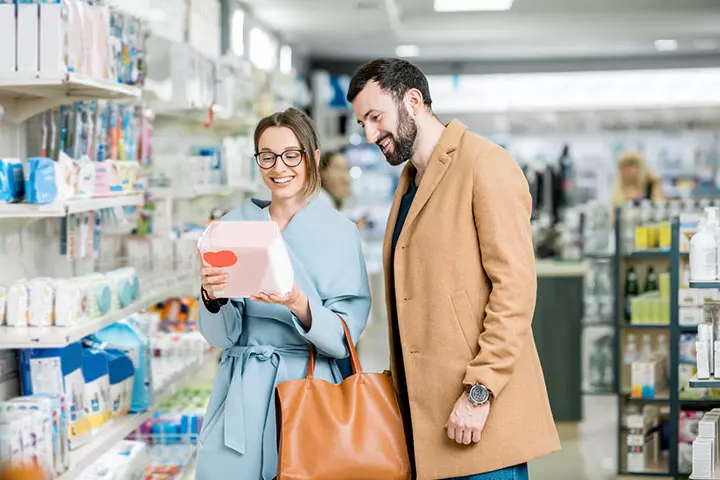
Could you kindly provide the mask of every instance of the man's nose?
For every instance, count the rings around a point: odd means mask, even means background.
[[[369,143],[375,143],[377,139],[378,135],[378,129],[372,126],[370,126],[366,125],[364,129],[366,138]]]

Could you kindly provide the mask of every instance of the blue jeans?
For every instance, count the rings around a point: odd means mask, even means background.
[[[446,479],[449,480],[528,480],[528,468],[526,463],[519,465],[491,472],[452,479]]]

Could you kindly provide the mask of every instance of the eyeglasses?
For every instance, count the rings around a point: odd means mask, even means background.
[[[297,167],[302,161],[303,155],[306,151],[299,149],[287,150],[279,154],[272,152],[259,152],[254,154],[256,162],[261,169],[270,169],[274,167],[278,157],[282,159],[283,163],[288,167]]]

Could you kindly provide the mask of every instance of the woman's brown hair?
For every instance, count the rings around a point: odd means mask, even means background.
[[[285,127],[291,130],[299,141],[301,149],[304,151],[304,160],[308,175],[306,185],[305,194],[308,199],[320,189],[320,174],[318,165],[315,159],[315,153],[319,148],[319,141],[311,119],[306,113],[294,108],[290,108],[282,112],[277,112],[262,119],[258,124],[254,133],[254,141],[255,151],[258,151],[260,137],[268,128],[275,127]]]

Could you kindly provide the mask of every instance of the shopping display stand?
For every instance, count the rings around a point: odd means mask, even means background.
[[[676,217],[671,220],[671,249],[633,252],[625,252],[624,248],[621,210],[617,209],[616,215],[615,229],[616,253],[615,261],[617,282],[616,287],[617,334],[616,341],[616,376],[620,387],[618,395],[618,474],[626,476],[658,476],[678,479],[689,478],[690,472],[679,472],[679,418],[683,407],[699,407],[703,409],[720,403],[718,400],[693,400],[680,398],[679,357],[679,347],[682,334],[697,332],[697,325],[679,325],[680,264],[688,257],[688,252],[680,252],[680,219]],[[669,364],[668,391],[657,395],[653,398],[633,398],[630,392],[623,388],[623,354],[626,336],[629,332],[636,333],[664,333],[669,341]],[[623,314],[625,273],[625,268],[632,264],[636,265],[640,262],[669,265],[670,283],[670,307],[669,324],[632,324],[625,320]],[[662,462],[654,468],[649,468],[643,472],[628,472],[626,466],[628,448],[623,411],[628,404],[644,405],[653,404],[666,406],[669,410],[667,437],[669,441],[667,462]],[[693,379],[689,387],[720,388],[720,379],[700,380]],[[720,282],[691,282],[690,288],[707,288],[720,289]]]

